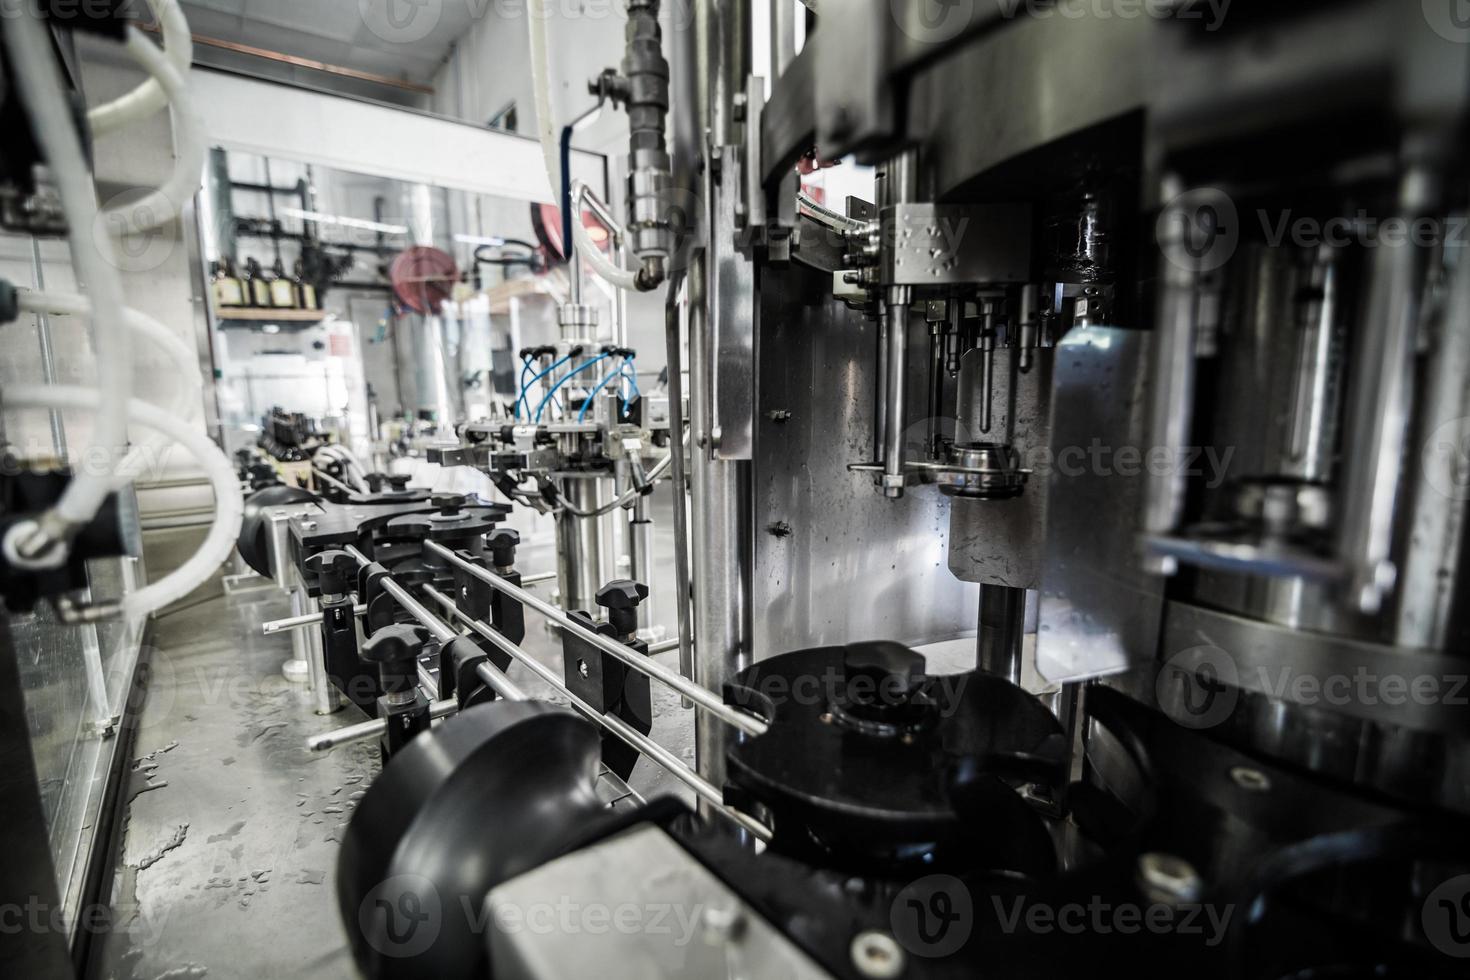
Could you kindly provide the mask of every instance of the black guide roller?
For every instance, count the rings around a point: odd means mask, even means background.
[[[600,746],[596,728],[568,710],[542,702],[497,702],[471,708],[448,719],[396,755],[366,792],[346,829],[337,870],[339,908],[357,964],[365,976],[374,978],[485,977],[485,931],[476,929],[477,914],[490,888],[626,825],[628,817],[606,807],[595,792]]]
[[[741,672],[726,689],[726,702],[748,708],[771,724],[767,732],[730,748],[728,800],[758,801],[770,810],[776,835],[772,846],[815,864],[871,873],[877,868],[899,873],[937,867],[957,870],[1000,869],[1044,874],[1055,867],[1055,853],[1039,813],[1016,792],[1025,783],[1043,787],[1052,799],[1059,799],[1066,777],[1066,739],[1060,723],[1037,699],[1003,679],[980,673],[927,676],[924,657],[897,643],[874,642],[799,651],[762,661]]]

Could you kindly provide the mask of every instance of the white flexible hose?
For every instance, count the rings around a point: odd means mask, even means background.
[[[122,316],[128,329],[151,342],[167,355],[175,370],[177,381],[170,409],[172,415],[182,420],[190,418],[202,395],[202,378],[195,353],[162,323],[132,308],[124,308]],[[19,308],[29,312],[91,317],[91,305],[87,297],[75,294],[23,290],[18,293]],[[144,471],[146,467],[161,458],[161,452],[174,441],[166,435],[155,432],[133,448],[118,466],[111,485],[114,490],[124,487]]]
[[[579,212],[572,215],[572,227],[575,246],[583,261],[608,283],[624,290],[639,291],[636,273],[622,268],[606,257],[599,247],[592,240]]]
[[[127,416],[138,424],[165,434],[188,452],[200,463],[209,479],[215,498],[215,518],[200,548],[178,568],[163,579],[125,597],[123,602],[126,615],[141,617],[181,599],[205,582],[229,558],[239,534],[243,513],[243,501],[236,472],[229,459],[207,436],[165,410],[133,398],[127,405]],[[102,403],[98,391],[72,386],[51,385],[47,386],[12,386],[4,392],[5,407],[24,407],[61,410],[97,410]]]
[[[166,53],[135,28],[129,28],[126,46],[129,55],[159,83],[173,109],[173,126],[177,148],[173,171],[162,185],[139,198],[109,209],[103,214],[113,235],[137,234],[173,221],[200,188],[207,149],[204,123],[187,88],[184,73],[171,63]]]
[[[562,206],[560,198],[562,184],[558,142],[553,124],[549,84],[546,20],[549,15],[544,0],[531,0],[528,12],[531,69],[538,136],[553,199]],[[581,253],[581,259],[596,273],[616,288],[637,291],[637,273],[623,269],[607,258],[592,241],[578,212],[570,216],[574,247]]]
[[[89,289],[98,312],[92,323],[98,378],[98,412],[91,439],[93,448],[119,456],[127,443],[127,407],[132,391],[131,333],[123,327],[123,292],[110,239],[92,234],[97,217],[95,193],[44,21],[24,15],[8,19],[1,33],[26,110],[58,191],[67,222],[70,248],[77,279]],[[80,475],[71,481],[55,506],[42,517],[37,526],[42,541],[62,541],[94,517],[111,489],[113,465]],[[47,554],[28,557],[7,547],[11,559],[26,567],[42,567],[55,561],[55,547]]]
[[[147,117],[169,103],[169,97],[158,80],[151,76],[125,95],[89,110],[88,119],[93,135],[100,135]],[[159,22],[165,52],[169,61],[181,75],[187,74],[192,62],[193,43],[189,25],[176,0],[150,0],[150,4]]]

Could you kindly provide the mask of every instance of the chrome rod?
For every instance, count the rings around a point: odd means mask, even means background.
[[[316,752],[325,751],[338,746],[381,736],[386,729],[386,722],[379,718],[308,737],[306,745],[309,751]],[[458,703],[453,699],[431,702],[429,709],[430,719],[440,719],[458,712]]]
[[[529,696],[503,673],[489,663],[483,662],[476,667],[476,675],[500,696],[508,700],[521,701],[528,700]]]
[[[323,620],[323,613],[318,612],[266,622],[262,623],[262,633],[268,635],[299,629],[318,624]],[[365,615],[367,610],[366,605],[359,604],[353,607],[353,614],[359,617]]]
[[[383,577],[378,584],[390,595],[415,619],[428,629],[442,643],[459,638],[460,634],[415,598],[405,589],[390,577]],[[482,679],[495,691],[505,697],[515,700],[526,700],[526,695],[500,671],[490,664],[482,664],[477,670]],[[437,680],[427,673],[423,665],[419,663],[420,683],[437,696],[439,685]],[[358,549],[349,545],[344,549],[362,564],[368,564],[367,560]]]
[[[771,840],[771,830],[748,815],[725,805],[722,794],[714,785],[705,780],[665,748],[615,716],[603,714],[571,690],[560,677],[521,648],[486,624],[469,616],[457,607],[453,599],[431,586],[424,586],[426,594],[438,602],[454,617],[530,670],[546,683],[569,700],[573,707],[593,721],[602,725],[689,787],[702,799],[763,841]]]
[[[321,613],[313,613],[270,621],[262,623],[262,634],[270,635],[319,624],[323,617]],[[523,576],[522,586],[525,587],[556,579],[556,572],[552,571]],[[367,608],[366,604],[358,604],[353,607],[354,615],[360,617],[366,614]]]
[[[676,672],[620,643],[594,632],[567,616],[563,611],[499,577],[465,560],[449,549],[433,541],[425,541],[423,546],[437,555],[540,613],[561,627],[641,673],[664,683],[716,717],[747,734],[760,736],[768,727],[763,721],[724,704],[713,692],[681,676]]]

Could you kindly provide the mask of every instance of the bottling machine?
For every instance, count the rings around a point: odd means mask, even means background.
[[[1456,975],[1470,948],[1465,562],[1470,270],[1460,251],[1469,49],[1427,4],[1162,4],[1145,17],[1059,5],[874,3],[816,7],[797,56],[787,4],[772,5],[772,85],[753,75],[749,3],[700,4],[688,29],[660,32],[657,0],[629,0],[628,59],[596,83],[627,105],[631,124],[628,232],[635,267],[597,270],[627,289],[669,284],[668,348],[678,366],[687,328],[689,394],[671,369],[667,403],[628,421],[617,398],[573,388],[578,422],[465,427],[457,461],[485,468],[518,504],[557,512],[564,611],[518,588],[504,542],[450,512],[358,526],[345,553],[296,534],[303,565],[329,567],[369,605],[365,659],[380,661],[376,723],[390,761],[352,822],[338,879],[341,909],[365,974],[481,976],[1033,976],[1087,970],[1253,977]],[[647,658],[636,628],[644,582],[596,583],[594,479],[624,473],[626,505],[667,470],[680,487],[687,465],[692,514],[676,499],[680,673]],[[878,167],[876,198],[828,208],[802,193],[797,163],[850,157]],[[596,785],[641,754],[694,788],[697,811],[665,799],[605,806]],[[648,683],[670,684],[697,713],[694,769],[648,740]],[[527,910],[553,903],[634,910],[630,929],[536,928]],[[566,667],[560,678],[520,649],[527,608],[561,629]],[[914,647],[972,631],[973,670],[937,675]],[[528,702],[503,670],[515,661],[554,683],[573,709]],[[701,910],[688,931],[657,929],[643,914],[662,907]],[[563,343],[532,357],[591,358],[568,308]],[[415,692],[416,658],[434,697]],[[406,519],[425,537],[388,534]]]
[[[668,391],[641,395],[589,369],[633,356],[626,346],[599,347],[587,308],[572,298],[556,345],[530,350],[515,418],[465,424],[436,460],[485,470],[510,504],[394,488],[263,493],[247,507],[241,554],[298,593],[299,629],[321,712],[350,699],[371,716],[312,745],[378,739],[386,765],[350,819],[337,872],[337,905],[366,977],[907,977],[1115,975],[1281,978],[1463,976],[1470,951],[1470,607],[1466,555],[1470,493],[1470,268],[1465,245],[1470,38],[1451,3],[1023,3],[1012,0],[807,2],[801,52],[793,3],[770,4],[771,79],[755,74],[751,0],[704,3],[661,27],[659,0],[627,0],[627,56],[589,86],[629,115],[627,210],[612,258],[583,239],[588,196],[560,173],[542,78],[536,106],[552,184],[563,187],[579,261],[623,291],[667,290]],[[674,485],[675,586],[659,597],[679,635],[650,648],[646,496],[663,479]],[[557,518],[559,604],[526,590],[515,563],[517,516],[533,510]],[[875,199],[818,203],[802,190],[801,170],[842,159],[876,167]],[[650,738],[652,684],[672,688],[695,719],[693,766]],[[640,759],[680,780],[697,804],[618,791]],[[604,517],[627,513],[631,578],[609,577]],[[974,636],[968,671],[941,673],[929,644]],[[555,627],[561,671],[525,651],[527,628]],[[532,14],[532,70],[545,75],[547,21]],[[530,699],[515,678],[532,674],[566,703]],[[677,645],[678,670],[649,655]]]

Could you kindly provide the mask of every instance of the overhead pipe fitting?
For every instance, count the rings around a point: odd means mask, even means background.
[[[666,119],[670,105],[669,92],[670,68],[662,50],[662,34],[658,19],[660,0],[627,0],[626,51],[619,76],[609,68],[589,86],[591,93],[626,106],[630,129],[627,195],[629,245],[639,261],[636,282],[638,290],[652,290],[664,281],[676,244],[671,193],[673,189],[672,165],[665,138]]]

